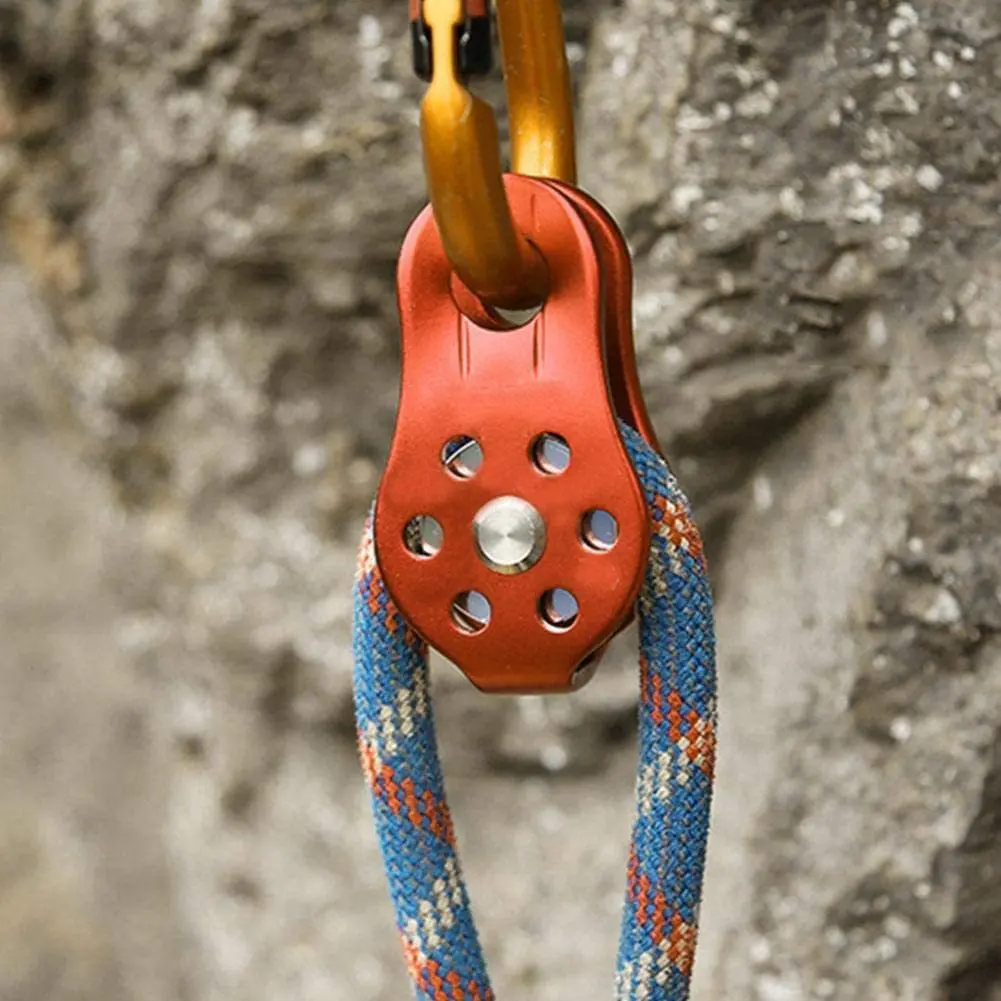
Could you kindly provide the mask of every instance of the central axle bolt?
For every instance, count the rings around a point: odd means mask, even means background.
[[[479,553],[483,561],[496,572],[509,575],[524,572],[537,563],[544,551],[546,542],[546,525],[539,512],[525,500],[514,496],[502,496],[483,506],[474,518],[474,535]]]

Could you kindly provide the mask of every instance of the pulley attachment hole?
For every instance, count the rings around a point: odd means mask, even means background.
[[[610,512],[602,509],[594,509],[585,513],[581,521],[580,535],[585,547],[596,552],[606,552],[612,549],[618,540],[619,530],[618,522]]]
[[[551,630],[558,632],[565,632],[572,628],[579,616],[579,603],[571,592],[563,588],[555,588],[545,592],[541,597],[539,603],[539,615],[544,625]]]
[[[481,593],[474,590],[459,593],[452,601],[451,614],[453,621],[461,632],[471,635],[475,635],[486,629],[491,620],[492,610],[489,600]]]
[[[481,446],[473,437],[461,435],[450,439],[442,449],[441,460],[446,469],[455,476],[462,479],[469,479],[475,476],[483,463],[483,451]]]
[[[571,457],[571,449],[566,439],[559,435],[551,432],[545,432],[534,440],[531,453],[533,462],[540,471],[549,475],[559,475],[565,472],[570,465]]]
[[[444,537],[444,531],[439,521],[430,515],[418,515],[411,519],[404,528],[404,543],[409,552],[418,557],[427,558],[436,556],[442,548]]]
[[[493,307],[493,311],[505,324],[509,325],[513,330],[524,326],[531,322],[541,311],[544,306],[540,305],[526,309],[506,309],[498,307]]]

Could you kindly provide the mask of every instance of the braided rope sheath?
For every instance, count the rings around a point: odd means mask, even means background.
[[[687,1001],[694,956],[711,801],[716,725],[713,611],[701,542],[686,499],[666,465],[632,429],[622,425],[623,438],[644,489],[651,514],[651,554],[639,603],[640,681],[638,804],[631,846],[615,988],[615,1001]],[[493,996],[462,876],[438,755],[429,689],[427,648],[391,602],[377,565],[370,519],[361,548],[355,590],[355,695],[359,746],[407,965],[419,1001],[491,1001]]]

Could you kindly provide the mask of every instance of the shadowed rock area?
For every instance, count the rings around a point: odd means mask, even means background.
[[[18,0],[0,7],[0,503],[0,996],[18,1001],[389,1001],[408,994],[354,747],[349,626],[354,547],[392,434],[399,364],[393,281],[395,252],[425,198],[403,0],[276,3],[259,0]],[[706,533],[719,602],[721,705],[719,778],[695,994],[697,1001],[998,1001],[1001,997],[1001,141],[1001,8],[989,0],[691,0],[565,3],[578,100],[581,183],[616,213],[637,255],[636,322],[642,377],[657,429]],[[457,830],[499,996],[581,1001],[610,997],[633,791],[636,642],[625,636],[580,696],[542,700],[484,699],[441,664],[436,695]]]

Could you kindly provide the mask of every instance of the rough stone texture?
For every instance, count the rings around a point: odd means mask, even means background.
[[[0,6],[0,214],[13,265],[2,270],[3,359],[0,632],[4,648],[0,904],[0,995],[19,999],[384,1000],[406,993],[353,748],[349,696],[348,599],[355,538],[391,434],[398,365],[392,287],[394,250],[424,198],[402,0],[280,4],[254,0],[19,0]],[[622,219],[637,256],[637,322],[644,381],[660,433],[707,529],[720,601],[722,716],[720,777],[697,987],[698,1000],[999,1001],[1001,987],[1001,270],[998,264],[1001,9],[989,0],[633,1],[566,5],[579,91],[582,181]],[[501,996],[582,1000],[609,996],[631,791],[633,694],[628,637],[593,686],[573,700],[482,700],[442,666],[438,694],[458,828]]]
[[[152,700],[142,678],[115,644],[120,605],[105,576],[120,556],[124,519],[111,500],[105,479],[81,462],[81,435],[54,411],[40,412],[39,399],[59,403],[61,393],[36,345],[46,336],[47,317],[30,295],[22,271],[0,264],[0,314],[17,332],[0,338],[0,566],[0,633],[3,656],[0,692],[0,998],[63,1001],[105,998],[176,999],[172,953],[182,934],[168,905],[171,880],[162,832],[165,815],[165,773],[157,747]]]

